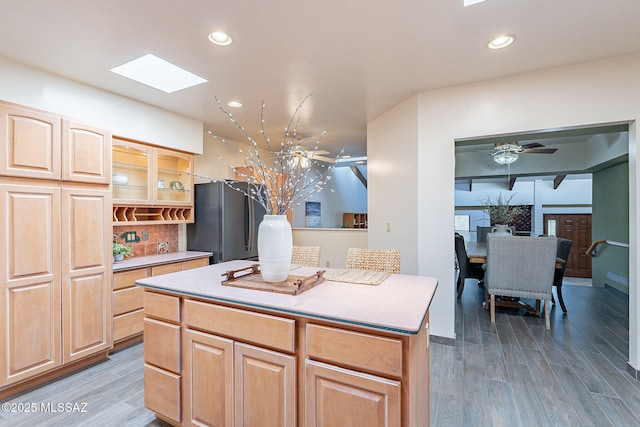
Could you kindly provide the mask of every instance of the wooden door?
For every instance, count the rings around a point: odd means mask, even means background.
[[[296,423],[296,400],[295,357],[236,342],[234,346],[235,372],[235,427],[294,427]]]
[[[306,402],[305,406],[306,426],[311,427],[329,427],[341,425],[352,426],[384,427],[401,425],[401,386],[400,382],[353,371],[309,360],[305,363],[306,375]]]
[[[63,161],[62,180],[67,181],[84,182],[100,184],[109,184],[111,180],[111,133],[105,129],[64,119],[62,123],[62,157]]]
[[[62,193],[62,263],[63,267],[62,302],[63,360],[67,363],[111,347],[111,303],[112,299],[111,278],[111,267],[112,261],[110,216],[111,210],[111,196],[108,190],[98,190],[79,188],[63,188]]]
[[[233,405],[233,341],[212,335],[187,329],[184,335],[183,370],[183,425],[227,427],[232,427],[234,414]]]
[[[573,243],[565,271],[565,276],[574,277],[591,278],[592,272],[592,268],[591,257],[585,254],[591,243],[592,239],[591,228],[591,214],[544,214],[544,230],[545,234],[549,234],[551,225],[555,224],[555,236],[567,239],[574,241]]]
[[[60,190],[56,187],[6,185],[0,184],[0,263],[0,341],[0,386],[25,379],[53,368],[61,364],[60,332]]]
[[[60,180],[61,176],[61,119],[57,116],[9,104],[0,104],[0,175]]]

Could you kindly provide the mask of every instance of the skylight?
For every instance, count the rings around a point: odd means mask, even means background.
[[[184,69],[151,54],[147,54],[139,58],[114,68],[110,71],[167,93],[171,93],[206,82],[208,81]]]

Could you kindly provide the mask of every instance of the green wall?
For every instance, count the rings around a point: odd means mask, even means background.
[[[593,174],[592,227],[592,241],[604,239],[626,243],[629,241],[629,202],[628,198],[629,190],[629,182],[628,161],[602,170]],[[592,258],[592,270],[593,286],[602,287],[606,284],[616,288],[628,294],[629,258],[629,249],[605,244],[598,247],[598,255]]]

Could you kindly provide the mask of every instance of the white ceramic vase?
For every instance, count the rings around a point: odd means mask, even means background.
[[[287,219],[286,215],[264,215],[263,220],[260,225],[258,231],[258,255],[262,277],[267,282],[275,283],[284,281],[288,278],[292,254],[292,231],[291,226]]]
[[[491,230],[492,235],[508,236],[512,236],[512,230],[507,226],[509,225],[496,224]]]

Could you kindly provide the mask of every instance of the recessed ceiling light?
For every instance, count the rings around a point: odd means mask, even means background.
[[[352,157],[351,155],[342,155],[341,158],[346,159],[348,159]]]
[[[510,45],[514,42],[516,37],[513,35],[503,35],[497,37],[490,41],[487,45],[490,49],[500,49],[506,47]]]
[[[167,93],[171,93],[206,82],[207,80],[171,63],[151,54],[148,54],[141,57],[109,70],[115,73],[144,84],[163,91]]]
[[[487,0],[464,0],[463,4],[465,8],[466,7],[479,3],[486,1]]]
[[[226,104],[230,107],[235,108],[239,108],[243,106],[243,104],[241,102],[237,101],[230,101]]]
[[[224,46],[230,45],[233,41],[231,36],[228,34],[223,32],[217,31],[213,31],[215,32],[211,32],[208,36],[208,39],[213,43],[217,45]]]

